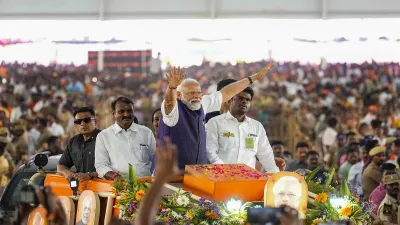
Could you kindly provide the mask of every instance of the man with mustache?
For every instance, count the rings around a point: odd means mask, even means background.
[[[213,118],[208,122],[206,127],[207,131],[207,142],[206,146],[208,159],[212,164],[230,164],[243,163],[254,169],[256,168],[256,156],[268,174],[269,173],[280,172],[275,163],[273,151],[266,135],[266,132],[263,126],[260,122],[246,116],[246,114],[249,110],[251,101],[254,95],[252,87],[248,87],[228,101],[230,107],[228,112],[219,116]]]
[[[149,176],[151,175],[150,170],[152,164],[151,160],[155,151],[156,144],[154,136],[151,130],[144,126],[134,123],[134,103],[129,99],[125,97],[118,97],[111,105],[113,115],[116,122],[112,125],[98,134],[97,136],[95,150],[96,154],[95,161],[95,167],[99,177],[109,180],[113,180],[121,174],[128,174],[129,164],[133,166],[137,177]]]
[[[386,159],[385,153],[386,149],[386,148],[382,146],[380,146],[373,148],[369,153],[369,154],[372,158],[373,161],[367,166],[363,173],[362,181],[363,183],[364,200],[368,202],[370,195],[375,188],[378,187],[382,179],[382,176],[380,167],[385,163]]]
[[[207,164],[208,162],[206,151],[206,132],[204,122],[206,113],[220,110],[222,103],[226,102],[246,88],[255,81],[262,79],[274,63],[271,62],[259,72],[251,76],[233,83],[212,94],[203,96],[199,83],[193,79],[185,79],[186,74],[181,72],[181,68],[172,68],[167,76],[169,86],[166,92],[165,99],[161,105],[162,115],[162,120],[159,126],[158,138],[162,141],[165,137],[169,137],[174,144],[177,145],[178,153],[178,163],[180,169],[184,169],[186,165],[201,164]]]

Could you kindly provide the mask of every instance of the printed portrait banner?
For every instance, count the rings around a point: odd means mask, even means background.
[[[296,173],[292,172],[279,172],[274,174],[269,178],[264,191],[264,206],[269,207],[279,207],[282,205],[287,205],[291,207],[295,208],[299,210],[300,217],[304,217],[307,209],[308,189],[307,183],[302,176]]]
[[[47,212],[45,208],[41,206],[38,206],[29,214],[28,223],[26,224],[31,225],[48,225],[48,223],[46,215]]]
[[[77,206],[76,221],[76,225],[98,225],[99,223],[100,209],[100,200],[98,195],[92,191],[88,190],[84,190],[79,197],[78,205]]]
[[[61,201],[61,202],[63,206],[64,210],[66,214],[67,220],[67,224],[70,225],[74,225],[75,219],[75,205],[73,201],[70,197],[65,196],[61,196],[57,198]]]

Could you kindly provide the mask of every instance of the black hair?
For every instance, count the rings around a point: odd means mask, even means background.
[[[354,147],[349,147],[347,150],[347,154],[354,153],[355,152],[359,153],[359,149]]]
[[[348,148],[351,148],[359,150],[360,144],[357,142],[352,143],[348,144]]]
[[[242,91],[242,92],[246,92],[246,93],[250,94],[251,98],[252,99],[253,99],[254,93],[253,89],[251,87],[247,87],[247,88]]]
[[[154,121],[154,115],[159,111],[161,111],[161,108],[156,109],[152,114],[152,118],[151,116],[152,124]]]
[[[375,147],[377,146],[379,142],[376,140],[368,140],[365,145],[365,148],[368,153]]]
[[[220,80],[222,81],[218,82],[217,87],[217,91],[219,91],[223,88],[231,84],[236,82],[237,80],[229,78],[228,79]]]
[[[382,121],[381,121],[377,119],[378,120],[372,120],[371,123],[372,128],[375,129],[382,127]]]
[[[393,143],[394,143],[394,146],[399,147],[400,147],[400,139],[396,139]]]
[[[0,142],[0,156],[2,156],[4,154],[7,143]]]
[[[45,118],[38,118],[36,121],[37,124],[41,125],[46,127],[48,123],[48,120]]]
[[[275,141],[271,141],[271,146],[278,145],[284,145],[282,141],[278,140],[273,140]]]
[[[305,142],[299,142],[297,143],[295,149],[296,147],[296,151],[298,148],[303,148],[304,147],[309,148],[309,145]]]
[[[385,171],[395,170],[396,169],[396,165],[395,165],[391,163],[384,163],[381,167],[381,172],[383,175],[384,170]]]
[[[306,157],[307,159],[311,156],[317,155],[319,157],[320,156],[318,152],[314,150],[311,150],[307,152]]]
[[[327,125],[330,127],[335,127],[337,125],[338,121],[336,118],[330,118],[329,120],[328,118]]]
[[[136,116],[133,117],[133,121],[135,124],[139,124],[139,122]]]
[[[86,107],[81,107],[77,109],[73,112],[74,119],[75,117],[78,113],[87,112],[91,114],[93,116],[95,116],[95,112],[92,108]]]
[[[47,138],[47,143],[49,146],[54,143],[58,141],[59,138],[56,136],[51,136]]]
[[[122,96],[120,96],[111,103],[111,108],[114,112],[115,110],[116,105],[119,101],[120,102],[127,104],[132,104],[132,105],[134,104],[133,101],[126,97]]]
[[[356,133],[351,131],[346,134],[346,138],[348,138],[350,136],[356,136]]]

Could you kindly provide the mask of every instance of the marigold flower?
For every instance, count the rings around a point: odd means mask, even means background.
[[[314,219],[312,225],[316,225],[324,221],[320,220],[322,219],[316,218],[318,219]]]
[[[189,217],[189,220],[192,220],[193,219],[193,215],[188,211],[186,211],[185,215],[188,219]]]
[[[206,216],[212,219],[217,219],[217,217],[215,213],[213,212],[215,211],[207,211],[205,214]]]
[[[352,206],[350,205],[348,205],[344,207],[340,210],[340,214],[343,216],[348,217],[351,215],[352,211]]]
[[[319,194],[315,197],[315,201],[319,202],[324,203],[326,202],[328,198],[328,194],[324,192]]]
[[[136,200],[140,201],[143,197],[145,193],[145,191],[141,190],[139,190],[136,194],[135,196]]]

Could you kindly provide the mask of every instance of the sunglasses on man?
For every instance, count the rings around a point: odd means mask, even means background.
[[[86,117],[88,118],[76,119],[74,120],[74,124],[78,125],[82,123],[83,120],[84,123],[88,123],[90,122],[95,118],[93,117]]]

